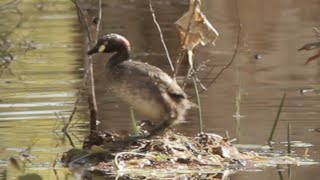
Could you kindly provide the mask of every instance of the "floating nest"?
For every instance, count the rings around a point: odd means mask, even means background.
[[[175,177],[179,174],[188,174],[188,178],[192,174],[219,174],[232,167],[240,167],[252,162],[265,160],[266,158],[258,155],[253,152],[240,153],[234,146],[232,146],[230,140],[213,133],[201,133],[192,138],[177,134],[168,129],[163,135],[154,139],[141,139],[124,137],[118,134],[106,132],[107,133],[92,133],[85,141],[83,149],[72,149],[65,153],[62,158],[62,163],[73,171],[79,169],[79,166],[87,172],[99,172],[105,174],[114,175],[119,174],[137,178],[140,177],[167,178],[171,176]]]

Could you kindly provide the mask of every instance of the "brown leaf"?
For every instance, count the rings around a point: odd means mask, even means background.
[[[219,35],[218,31],[215,29],[207,19],[205,15],[202,13],[200,8],[201,2],[200,0],[190,0],[190,2],[189,11],[176,21],[175,23],[180,34],[181,42],[181,43],[185,49],[190,50],[194,49],[200,42],[201,44],[202,45],[206,45],[209,43],[214,44],[216,40]]]

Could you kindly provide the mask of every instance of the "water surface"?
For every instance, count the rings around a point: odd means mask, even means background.
[[[300,95],[299,90],[306,88],[311,88],[319,83],[319,62],[314,61],[307,65],[303,65],[306,59],[317,52],[296,52],[305,43],[316,41],[318,37],[312,27],[320,28],[318,11],[320,7],[319,0],[299,1],[264,1],[246,0],[241,2],[231,1],[203,1],[203,11],[219,32],[220,36],[215,46],[200,47],[195,50],[196,66],[208,60],[207,67],[198,75],[205,87],[230,60],[235,50],[238,34],[238,17],[241,24],[239,51],[233,64],[222,76],[201,95],[205,131],[217,133],[224,136],[227,131],[231,138],[237,138],[239,144],[266,144],[283,92],[287,95],[274,138],[276,151],[286,152],[286,147],[282,142],[286,141],[288,122],[291,126],[291,139],[312,144],[308,149],[308,153],[313,160],[320,161],[319,148],[319,132],[311,130],[319,127],[320,107],[319,109],[320,96],[316,94]],[[24,16],[20,16],[15,10],[0,11],[2,16],[0,29],[2,33],[14,32],[8,37],[12,43],[12,53],[14,57],[8,68],[2,71],[0,81],[0,143],[0,159],[3,165],[0,169],[4,175],[12,173],[6,167],[8,157],[17,154],[34,143],[31,153],[35,157],[28,172],[37,172],[47,179],[55,179],[54,173],[50,168],[57,156],[71,147],[70,143],[59,132],[63,124],[63,119],[68,118],[72,110],[83,71],[83,61],[82,57],[84,44],[80,33],[75,10],[72,3],[67,0],[57,0],[53,1],[24,1],[17,6]],[[103,4],[102,33],[116,32],[125,36],[130,40],[135,59],[155,65],[170,73],[169,66],[156,28],[153,22],[149,9],[148,1],[128,0],[111,0]],[[102,55],[97,55],[100,60],[95,62],[95,74],[98,102],[99,130],[130,130],[130,117],[128,107],[109,92],[103,75],[104,59],[109,57]],[[180,49],[178,34],[173,23],[188,9],[188,1],[161,0],[152,2],[172,59],[177,59]],[[288,167],[281,167],[284,179],[318,179],[320,165],[311,166],[291,166],[288,174]],[[88,130],[87,113],[85,103],[82,103],[73,121],[78,122],[71,132],[75,145],[79,147]],[[276,179],[280,177],[276,168],[270,167],[253,172],[241,171],[231,175],[231,179],[239,180],[259,179],[263,180]],[[189,136],[198,132],[197,112],[193,109],[187,117],[188,123],[174,127],[180,132]],[[84,4],[86,12],[91,16],[97,16],[94,2],[91,6]],[[305,153],[306,147],[293,147],[294,154],[301,156]],[[186,90],[188,94],[195,95],[190,81]],[[68,176],[68,171],[59,171],[59,178],[63,179]],[[238,122],[235,118],[236,114],[243,116]],[[20,18],[24,20],[17,26]],[[81,101],[86,102],[86,97]]]

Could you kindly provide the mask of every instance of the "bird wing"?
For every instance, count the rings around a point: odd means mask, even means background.
[[[168,74],[164,72],[159,68],[148,64],[149,63],[145,63],[134,61],[127,61],[131,63],[130,67],[136,71],[141,75],[148,77],[157,86],[161,92],[168,93],[172,98],[176,99],[187,98],[187,96],[181,88],[176,82],[176,81],[171,78]]]

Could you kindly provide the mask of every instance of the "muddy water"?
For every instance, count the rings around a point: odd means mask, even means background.
[[[310,88],[319,83],[319,62],[313,62],[308,65],[303,65],[306,59],[317,52],[296,52],[304,43],[317,41],[320,35],[314,32],[313,27],[320,28],[318,11],[320,4],[318,0],[308,1],[279,1],[273,0],[268,2],[249,0],[245,0],[237,5],[234,1],[203,1],[203,11],[221,34],[215,46],[200,47],[195,51],[197,64],[209,61],[206,68],[198,74],[204,85],[207,85],[222,67],[227,64],[230,60],[235,50],[238,33],[238,17],[242,28],[240,32],[239,52],[232,67],[225,71],[218,81],[209,87],[207,91],[201,94],[205,131],[214,132],[224,135],[227,131],[230,137],[236,137],[241,144],[264,144],[268,139],[282,96],[286,92],[286,98],[282,113],[273,139],[276,143],[276,150],[286,151],[286,147],[280,143],[286,141],[288,122],[291,126],[291,139],[309,143],[314,146],[308,148],[308,153],[315,160],[320,161],[320,148],[319,133],[311,130],[319,127],[320,107],[319,109],[320,96],[316,94],[300,95],[299,90],[306,88]],[[135,59],[158,66],[170,73],[169,67],[160,41],[158,32],[151,17],[147,1],[119,1],[113,0],[104,5],[103,33],[116,32],[127,36],[131,43]],[[173,24],[188,7],[188,1],[172,1],[166,0],[153,2],[157,18],[161,26],[172,59],[176,59],[180,50],[178,35]],[[130,129],[128,107],[117,99],[107,90],[103,90],[106,86],[101,78],[102,74],[97,74],[96,78],[100,86],[98,96],[104,98],[99,100],[101,128],[116,129]],[[319,170],[320,166],[312,166],[300,168],[295,166],[290,168],[290,179],[316,179],[320,177]],[[280,176],[275,168],[269,168],[257,173],[252,173],[243,172],[232,175],[232,179],[276,179]],[[177,131],[186,134],[192,134],[197,133],[199,128],[195,111],[190,111],[188,118],[189,123],[176,126]],[[305,151],[306,147],[292,149],[298,154],[302,155]],[[96,62],[96,71],[101,72],[102,62]],[[194,95],[191,82],[187,89],[188,94]],[[284,177],[288,179],[288,168],[283,168]],[[240,115],[240,121],[235,118],[236,114]]]
[[[0,87],[0,164],[1,179],[12,178],[20,175],[18,170],[6,165],[9,157],[18,155],[24,152],[30,158],[32,163],[28,163],[27,173],[37,173],[46,179],[56,179],[51,167],[58,156],[71,147],[69,140],[60,133],[64,120],[68,118],[75,102],[78,87],[81,80],[82,64],[83,64],[81,54],[82,50],[81,39],[77,18],[73,8],[73,4],[66,0],[57,0],[53,1],[24,1],[18,4],[17,8],[13,5],[1,10],[0,28],[2,48],[1,53],[1,63],[7,63],[1,68]],[[75,116],[74,122],[78,121],[71,136],[76,146],[81,146],[81,142],[86,134],[86,121],[85,104],[81,103],[79,111]],[[67,176],[67,172],[60,171],[58,166],[58,173],[61,178]],[[31,147],[30,152],[25,150]],[[6,3],[2,0],[0,4]]]
[[[222,76],[201,95],[205,131],[218,133],[222,135],[228,132],[229,136],[237,138],[240,144],[264,144],[268,138],[283,92],[287,95],[274,138],[276,149],[285,151],[286,147],[281,142],[286,141],[288,122],[291,126],[291,139],[312,144],[307,153],[316,161],[320,160],[320,150],[319,133],[311,130],[319,127],[320,107],[319,109],[320,96],[316,94],[301,95],[299,91],[304,88],[311,88],[319,83],[319,62],[313,62],[308,65],[303,65],[306,59],[317,52],[296,52],[305,43],[316,41],[319,36],[311,28],[316,27],[320,28],[318,11],[320,7],[319,0],[301,1],[282,1],[272,0],[267,2],[251,0],[246,0],[236,5],[234,1],[203,1],[203,11],[221,34],[215,46],[200,47],[195,51],[196,66],[208,60],[207,67],[198,74],[204,85],[208,84],[217,73],[231,58],[236,46],[238,31],[238,15],[242,28],[240,34],[239,52],[232,67],[226,70]],[[55,175],[50,168],[57,155],[71,147],[69,141],[59,133],[64,119],[68,117],[73,107],[82,72],[82,46],[76,14],[71,3],[66,0],[56,0],[54,1],[25,1],[18,6],[23,15],[22,25],[16,26],[21,16],[14,10],[0,12],[5,18],[1,18],[1,32],[10,32],[15,29],[9,37],[13,45],[11,53],[15,57],[6,69],[1,73],[0,84],[1,88],[0,105],[0,155],[2,176],[10,177],[15,172],[7,166],[7,158],[18,154],[25,149],[32,145],[31,155],[35,157],[26,172],[35,172],[49,179],[55,179]],[[124,35],[130,40],[135,59],[150,63],[170,72],[157,30],[152,20],[147,1],[129,0],[111,0],[103,5],[102,33],[116,32]],[[130,130],[128,107],[113,96],[108,90],[103,78],[103,61],[95,61],[95,70],[100,124],[99,129],[120,130]],[[161,0],[153,2],[157,18],[161,26],[172,59],[176,59],[180,50],[178,37],[173,23],[188,7],[188,1]],[[285,179],[316,179],[320,177],[318,165],[301,167],[291,166],[289,174],[287,166],[281,169],[282,175]],[[72,138],[76,146],[81,146],[81,141],[87,133],[87,117],[85,102],[79,108],[74,120],[78,122],[72,131]],[[278,170],[272,167],[256,172],[241,171],[231,175],[231,179],[244,180],[258,179],[265,180],[280,178]],[[196,111],[191,111],[187,118],[189,123],[175,127],[179,132],[192,135],[199,130]],[[68,172],[58,169],[58,175],[62,180],[68,176]],[[306,148],[293,147],[294,152],[301,156]],[[90,15],[96,15],[96,9],[86,6]],[[187,94],[194,94],[191,84],[187,86]],[[241,115],[240,120],[236,120],[235,114]],[[101,60],[106,56],[99,56]]]

